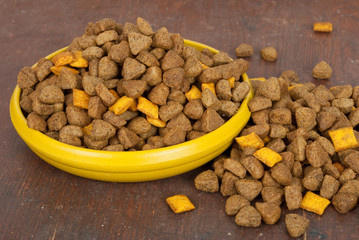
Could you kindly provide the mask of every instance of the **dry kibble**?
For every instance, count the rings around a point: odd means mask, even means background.
[[[249,57],[253,55],[254,50],[252,46],[250,44],[246,43],[243,43],[239,45],[235,50],[235,52],[237,56],[238,57],[242,58],[243,57]]]
[[[329,64],[324,61],[322,61],[316,65],[315,66],[312,73],[314,78],[321,79],[329,79],[331,77],[332,71],[331,66],[330,68]]]
[[[285,218],[285,222],[286,226],[288,232],[291,237],[296,238],[302,236],[305,232],[308,226],[309,226],[310,220],[303,216],[296,214],[295,214],[289,213],[291,214],[286,214]]]
[[[235,223],[240,226],[249,227],[258,227],[260,226],[262,217],[261,216],[259,212],[252,206],[246,206],[241,209],[240,209],[238,213],[235,217]]]
[[[270,46],[269,46],[267,47],[266,47],[260,50],[260,55],[263,60],[272,62],[276,61],[277,57],[277,51],[274,47]]]
[[[225,209],[226,214],[232,216],[236,215],[239,211],[241,209],[246,206],[248,206],[250,205],[250,201],[249,201],[242,196],[240,195],[232,195],[226,200]]]
[[[281,213],[281,207],[273,203],[265,202],[256,202],[255,206],[257,210],[260,214],[263,220],[266,224],[274,224],[280,219]]]
[[[198,174],[194,181],[196,189],[206,192],[217,192],[219,189],[219,185],[218,178],[214,172],[210,170],[208,170]]]

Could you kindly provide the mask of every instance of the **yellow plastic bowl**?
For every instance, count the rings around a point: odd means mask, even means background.
[[[223,125],[214,131],[199,138],[176,145],[158,149],[132,152],[114,152],[94,150],[77,147],[62,143],[51,138],[38,131],[28,128],[19,104],[21,90],[17,85],[10,100],[10,112],[11,120],[17,132],[34,153],[50,164],[66,172],[83,177],[98,180],[116,182],[136,182],[160,179],[184,173],[200,166],[211,160],[223,152],[232,144],[233,140],[240,132],[250,118],[250,112],[247,105],[248,101],[252,98],[253,94],[252,87],[250,92],[243,101],[237,113]],[[208,48],[213,52],[217,54],[218,50],[193,41],[185,40],[185,44],[200,50],[204,48]],[[45,57],[50,59],[59,53],[67,49],[63,48]],[[246,74],[242,74],[242,78],[250,84],[249,80]]]

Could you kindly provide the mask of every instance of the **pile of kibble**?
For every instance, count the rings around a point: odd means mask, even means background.
[[[34,68],[24,67],[18,75],[18,86],[22,89],[20,105],[26,116],[28,126],[64,143],[98,150],[121,151],[148,150],[177,144],[200,137],[218,128],[236,113],[242,101],[249,92],[251,86],[240,77],[248,68],[248,62],[243,59],[232,60],[225,52],[212,53],[209,49],[198,50],[190,46],[186,46],[180,34],[169,33],[165,26],[155,31],[145,19],[138,18],[136,24],[127,23],[123,25],[111,19],[104,19],[95,23],[89,23],[83,35],[74,39],[66,51],[59,54],[50,60],[44,58],[39,60]]]
[[[354,129],[359,123],[359,86],[344,85],[327,88],[322,85],[317,86],[313,83],[299,83],[298,75],[293,70],[287,70],[278,77],[250,79],[256,94],[248,105],[252,115],[250,121],[237,138],[230,151],[230,155],[221,155],[215,159],[212,165],[213,169],[202,172],[195,179],[195,187],[201,191],[210,192],[219,192],[226,198],[225,211],[227,215],[235,216],[235,223],[241,226],[250,227],[259,227],[262,221],[266,224],[275,224],[281,217],[281,206],[285,205],[290,211],[300,208],[322,215],[327,205],[332,204],[337,212],[346,213],[354,209],[357,205],[359,194],[359,133]],[[309,220],[303,216],[296,214],[288,213],[285,218],[288,233],[292,237],[299,237],[304,233],[309,224]],[[328,64],[322,61],[313,68],[313,77],[323,79],[329,78],[333,72]],[[242,44],[235,50],[238,56],[247,57],[253,54],[253,48],[248,44]],[[272,61],[278,57],[276,51],[267,49],[260,52],[263,60]]]

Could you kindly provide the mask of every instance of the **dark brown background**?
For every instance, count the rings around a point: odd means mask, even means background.
[[[250,58],[251,66],[248,72],[249,77],[262,77],[279,76],[282,71],[289,69],[295,70],[303,82],[311,81],[329,86],[337,84],[357,84],[359,76],[359,1],[312,0],[298,1],[258,1],[254,0],[242,1],[142,1],[138,0],[126,1],[14,1],[0,0],[0,57],[1,105],[0,154],[0,239],[242,239],[288,239],[283,219],[273,226],[263,224],[260,228],[248,229],[236,226],[233,217],[225,216],[224,209],[225,199],[219,194],[201,193],[194,188],[193,180],[198,173],[209,168],[208,164],[185,174],[167,179],[142,183],[109,183],[90,180],[70,175],[57,169],[46,163],[34,154],[19,137],[12,126],[8,112],[9,101],[16,82],[17,73],[24,66],[30,66],[40,58],[66,45],[75,37],[81,34],[89,21],[96,21],[106,17],[113,18],[122,23],[135,21],[139,15],[151,22],[154,29],[165,26],[172,32],[179,32],[185,38],[201,42],[227,52],[234,58],[234,49],[242,42],[252,43],[256,53]],[[309,216],[311,223],[304,238],[309,239],[359,239],[359,207],[345,215],[340,215],[330,206],[321,217],[299,209],[295,212]],[[177,215],[173,213],[165,203],[165,197],[180,193],[187,195],[198,208],[194,211]],[[321,60],[327,61],[333,68],[333,75],[329,81],[320,81],[312,79],[311,73],[313,66]],[[259,58],[259,49],[270,44],[278,49],[279,57],[275,63],[265,62]],[[331,21],[335,27],[331,34],[313,33],[312,24],[318,21]]]

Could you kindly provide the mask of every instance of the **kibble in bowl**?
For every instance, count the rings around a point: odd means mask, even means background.
[[[200,166],[214,158],[220,154],[231,145],[234,137],[238,135],[249,119],[250,113],[247,104],[253,94],[251,90],[246,96],[242,102],[238,110],[230,119],[217,129],[195,139],[171,146],[148,150],[134,151],[112,151],[96,150],[73,146],[56,140],[36,130],[29,128],[26,122],[26,119],[20,107],[20,100],[21,90],[17,85],[11,99],[10,106],[10,111],[11,119],[16,130],[20,136],[33,151],[41,158],[50,164],[62,170],[79,176],[97,180],[120,182],[131,182],[152,180],[164,178],[180,174],[188,171]],[[200,51],[205,48],[210,49],[213,53],[217,53],[218,51],[202,44],[186,40],[184,42],[186,46],[190,46]],[[47,56],[49,60],[66,49],[62,49]],[[242,76],[243,81],[250,83],[245,72]],[[202,79],[204,83],[208,79],[205,74]],[[101,88],[98,87],[97,91],[101,94]],[[96,98],[92,101],[96,104]],[[66,133],[62,134],[66,137]]]

